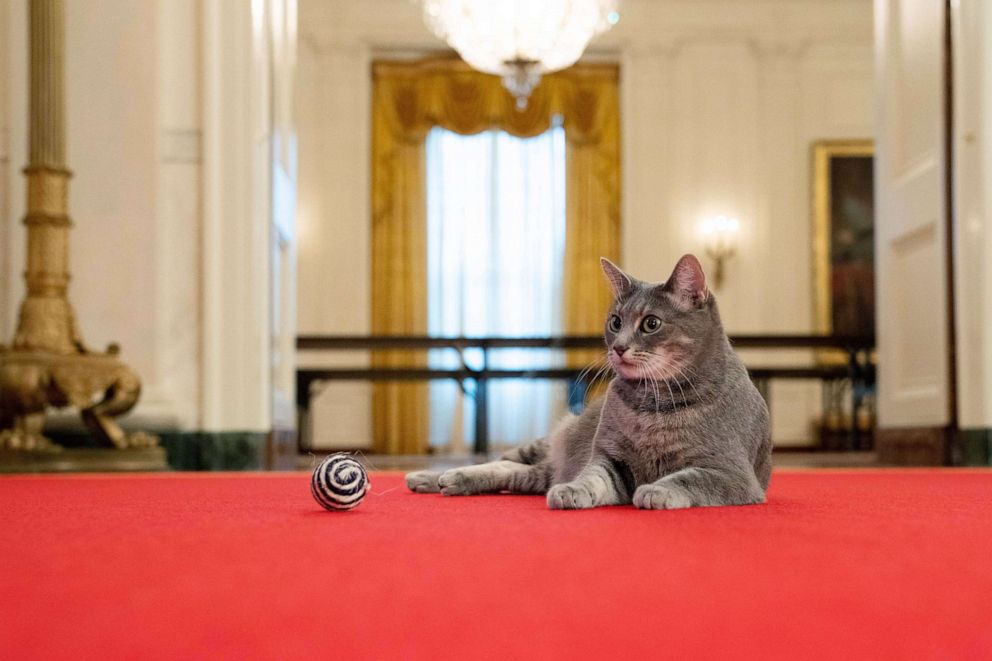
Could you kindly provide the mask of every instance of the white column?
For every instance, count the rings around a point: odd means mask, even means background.
[[[202,13],[203,93],[203,163],[202,308],[203,315],[202,410],[201,429],[205,431],[268,431],[271,427],[269,297],[269,217],[260,211],[268,208],[269,164],[267,146],[260,143],[255,130],[261,117],[266,116],[268,88],[262,89],[255,83],[267,79],[256,71],[255,47],[264,51],[264,21],[253,21],[253,5],[237,0],[204,0]]]

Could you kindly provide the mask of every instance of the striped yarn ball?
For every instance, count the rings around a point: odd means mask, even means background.
[[[370,487],[370,482],[365,468],[357,461],[345,453],[336,453],[325,458],[314,470],[311,482],[311,491],[314,498],[321,506],[328,510],[346,510],[356,507],[364,498]]]

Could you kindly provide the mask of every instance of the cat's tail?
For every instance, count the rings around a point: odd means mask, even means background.
[[[535,465],[545,460],[548,456],[549,445],[546,438],[541,438],[508,451],[501,456],[501,459],[529,465]]]

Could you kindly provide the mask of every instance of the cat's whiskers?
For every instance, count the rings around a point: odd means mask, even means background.
[[[708,398],[702,396],[697,389],[690,376],[698,378],[699,376],[695,369],[689,365],[683,364],[679,368],[686,380],[696,393],[697,397],[700,402],[712,401],[712,395]],[[682,372],[682,368],[688,371],[688,374]]]
[[[643,370],[638,370],[638,389],[640,392],[643,383],[646,387],[646,381],[647,378]],[[644,390],[646,390],[645,386]]]
[[[651,382],[651,389],[654,394],[654,410],[656,416],[661,405],[661,392],[658,388],[658,380],[655,376],[654,371],[651,367],[651,360],[646,360],[641,363],[641,371],[645,373]]]
[[[616,371],[614,366],[607,360],[605,364],[597,371],[591,382],[592,383],[602,378],[606,375],[611,371]]]
[[[578,380],[586,379],[588,383],[592,383],[599,378],[603,371],[610,369],[610,364],[606,353],[598,356],[579,373]],[[592,378],[589,377],[590,372],[594,372]]]
[[[703,399],[695,385],[690,377],[683,371],[683,367],[690,369],[692,369],[687,366],[674,363],[673,364],[674,369],[684,378],[686,382],[693,390],[697,398],[697,401],[702,402]]]
[[[655,411],[657,415],[660,411],[661,407],[660,403],[661,397],[661,390],[659,382],[659,376],[656,371],[652,368],[652,378],[654,386],[655,394]]]
[[[649,377],[652,388],[652,392],[655,403],[655,412],[659,412],[660,392],[658,382],[655,370],[651,365],[650,362],[644,362],[641,367]]]
[[[650,374],[654,391],[655,407],[655,413],[658,414],[660,410],[660,391],[658,385],[658,381],[655,369],[648,363],[644,364],[648,369]]]
[[[638,390],[643,392],[646,398],[648,396],[647,387],[650,383],[653,392],[656,405],[656,414],[658,409],[658,402],[660,398],[660,394],[657,387],[657,379],[654,377],[650,362],[651,351],[636,350],[631,353],[631,357],[637,362],[633,363],[638,367]]]
[[[680,381],[679,381],[676,377],[675,382],[678,387],[680,391],[681,397],[682,395],[684,405],[688,405],[688,401],[683,388]]]
[[[655,405],[654,409],[656,414],[660,411],[659,407],[661,404],[661,392],[658,386],[658,377],[668,386],[668,381],[663,374],[659,373],[660,368],[649,363],[646,366],[651,373],[655,386]],[[672,407],[675,408],[675,393],[672,392],[671,385],[668,388],[668,393],[672,399]]]
[[[665,384],[669,391],[673,410],[677,409],[677,405],[674,397],[674,393],[670,385],[670,380],[662,375],[664,384]]]
[[[608,352],[599,356],[583,369],[576,378],[576,383],[585,379],[587,384],[591,386],[607,376],[612,371],[617,372],[615,367],[608,357]],[[589,372],[594,368],[597,368],[592,377],[588,377]]]
[[[601,369],[605,362],[607,362],[606,354],[598,356],[592,361],[577,375],[576,380],[581,381],[593,368],[597,368]]]
[[[684,405],[688,405],[688,401],[683,389],[677,378],[673,375],[669,373],[668,368],[673,367],[678,369],[674,362],[670,361],[665,361],[665,365],[657,364],[652,366],[650,358],[644,363],[648,366],[651,367],[662,380],[670,391],[673,408],[677,407],[674,397],[674,391],[671,389],[670,382],[674,378],[677,386],[680,390]],[[643,353],[660,360],[663,357],[659,353],[652,351],[644,351]]]

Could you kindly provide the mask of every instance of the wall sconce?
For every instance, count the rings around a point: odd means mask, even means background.
[[[734,255],[736,251],[740,228],[740,224],[737,218],[721,215],[704,219],[700,227],[705,253],[715,264],[715,270],[713,280],[715,289],[720,288],[723,280],[725,261]]]

